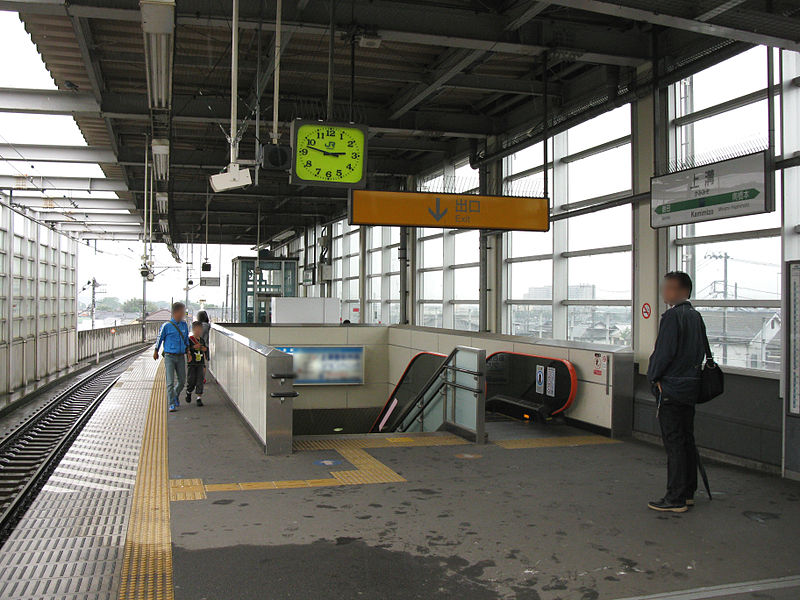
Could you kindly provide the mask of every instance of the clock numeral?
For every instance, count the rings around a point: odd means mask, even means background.
[[[312,162],[309,160],[308,160],[304,163],[304,167],[310,168],[312,166]]]
[[[351,140],[347,142],[347,146],[350,148],[354,147],[355,145],[355,141],[353,140]]]
[[[321,172],[321,168],[316,168],[315,171],[315,176],[319,176]]]
[[[336,171],[336,175],[338,178],[342,178],[343,177],[343,173],[341,169],[337,169]]]
[[[353,152],[351,155],[351,158],[356,159],[358,159],[360,156],[361,155],[357,152]]]
[[[330,179],[332,176],[332,172],[330,171],[326,171],[326,175],[325,173],[326,178]]]
[[[308,154],[308,149],[306,148],[301,148],[299,152],[301,156],[304,156]]]
[[[348,163],[346,168],[351,171],[353,170],[353,167],[351,163]]]
[[[344,140],[344,132],[340,132],[339,136],[340,138],[340,140]]]
[[[312,138],[306,138],[307,145],[310,146],[315,146],[316,144],[316,140]]]
[[[320,139],[324,139],[325,135],[325,132],[322,130],[318,130],[317,133],[317,138]]]
[[[327,136],[330,137],[335,137],[336,133],[336,132],[334,129],[330,128],[328,129],[327,130]]]

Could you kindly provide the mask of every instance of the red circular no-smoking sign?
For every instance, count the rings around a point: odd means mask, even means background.
[[[641,310],[643,318],[648,319],[649,319],[652,313],[651,307],[649,303],[644,303]]]

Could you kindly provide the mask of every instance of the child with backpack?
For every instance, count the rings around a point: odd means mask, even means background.
[[[197,406],[203,407],[202,396],[204,387],[205,367],[208,351],[207,343],[203,335],[203,323],[195,320],[192,324],[192,334],[189,338],[189,347],[187,351],[187,375],[186,402],[191,403],[193,390],[197,395]]]

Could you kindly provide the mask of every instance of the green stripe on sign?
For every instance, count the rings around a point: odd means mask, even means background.
[[[713,206],[753,199],[758,196],[760,192],[753,188],[737,191],[701,198],[680,201],[669,204],[664,204],[655,208],[655,212],[659,215]]]

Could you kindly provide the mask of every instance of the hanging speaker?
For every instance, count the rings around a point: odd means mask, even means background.
[[[264,144],[262,147],[262,168],[272,170],[289,170],[291,167],[291,150],[288,145],[274,144]]]

